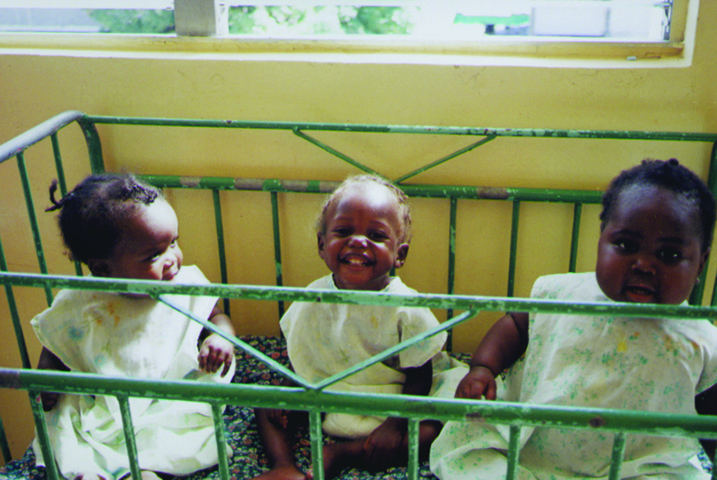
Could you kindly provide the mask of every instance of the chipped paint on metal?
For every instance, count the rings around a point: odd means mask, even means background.
[[[179,179],[179,183],[182,187],[191,188],[197,188],[201,183],[203,177],[187,176],[180,176]]]

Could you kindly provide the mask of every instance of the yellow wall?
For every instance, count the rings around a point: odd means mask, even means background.
[[[109,115],[495,127],[650,130],[716,132],[717,64],[712,60],[717,41],[709,27],[717,23],[717,3],[701,2],[693,66],[679,69],[594,69],[319,63],[304,61],[232,61],[195,55],[187,59],[140,59],[81,56],[10,54],[0,55],[0,143],[60,112],[70,110]],[[143,173],[340,180],[355,170],[287,133],[104,127],[101,131],[108,169]],[[618,171],[646,157],[677,158],[706,178],[708,146],[669,143],[569,141],[519,139],[495,141],[413,180],[418,183],[602,189]],[[489,202],[459,202],[457,293],[505,295],[510,205]],[[273,272],[268,196],[261,193],[223,193],[231,283],[272,284]],[[468,144],[467,138],[316,134],[345,152],[393,178]],[[536,275],[565,270],[569,207],[552,214],[536,205],[524,205],[516,294],[526,296]],[[414,201],[415,234],[407,264],[401,274],[409,285],[426,292],[445,292],[447,205],[437,200]],[[326,271],[316,255],[311,221],[321,200],[318,196],[287,197],[280,195],[286,285],[302,286]],[[187,263],[198,263],[213,281],[220,281],[212,230],[211,198],[202,192],[180,192],[168,194],[180,217],[181,239]],[[14,159],[0,167],[0,232],[11,271],[37,271]],[[14,457],[20,456],[32,438],[32,424],[25,392],[0,391],[0,414],[9,433]],[[276,306],[266,303],[234,302],[231,315],[240,333],[277,334]],[[38,210],[47,205],[46,189],[54,175],[50,161],[50,146],[44,143],[27,155]],[[28,320],[46,306],[42,292],[30,289],[14,289],[33,365],[40,350]],[[82,138],[75,126],[60,135],[70,185],[88,173]],[[52,273],[73,273],[60,244],[52,214],[39,216]],[[21,365],[5,299],[0,297],[0,365],[14,367]],[[579,270],[592,270],[597,236],[596,207],[586,208]],[[470,352],[494,316],[485,316],[482,321],[461,330],[456,348]]]

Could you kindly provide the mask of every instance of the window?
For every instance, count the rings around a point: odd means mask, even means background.
[[[350,45],[356,53],[373,53],[380,44],[383,51],[404,54],[419,52],[437,55],[524,55],[539,49],[541,54],[556,55],[569,58],[575,52],[586,51],[588,56],[639,59],[684,56],[691,17],[696,19],[697,0],[311,0],[0,0],[0,32],[102,33],[216,37],[240,41],[287,40],[299,43],[305,42],[303,52],[324,48],[328,43]]]
[[[468,41],[494,36],[523,37],[568,37],[590,39],[611,39],[616,41],[669,42],[673,0],[535,0],[469,1],[401,0],[372,2],[331,0],[317,1],[264,0],[252,2],[218,1],[218,7],[226,18],[227,34],[271,38],[281,37],[310,38],[368,35],[396,35],[423,40]],[[81,32],[168,34],[175,32],[174,3],[170,0],[125,1],[97,0],[67,0],[63,1],[0,1],[0,28],[4,31]]]

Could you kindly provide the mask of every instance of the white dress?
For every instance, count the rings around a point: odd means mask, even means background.
[[[234,365],[226,376],[221,377],[221,368],[215,375],[200,371],[198,364],[198,339],[202,329],[201,325],[161,303],[148,297],[131,297],[110,292],[75,290],[61,290],[49,308],[34,318],[31,323],[41,343],[63,361],[71,370],[113,376],[171,380],[189,378],[204,381],[229,383],[233,377]],[[112,396],[61,395],[59,403],[46,416],[52,447],[59,469],[63,476],[72,478],[80,473],[95,473],[108,479],[119,478],[130,472],[118,401]],[[214,465],[218,462],[211,406],[202,403],[130,398],[130,407],[136,438],[140,469],[185,474]],[[217,302],[215,297],[171,295],[170,300],[206,320]],[[205,284],[209,283],[197,266],[182,267],[174,282],[184,284]],[[44,464],[39,444],[36,438],[33,447],[40,465]]]
[[[292,367],[297,374],[311,383],[316,383],[345,370],[405,340],[438,326],[439,322],[428,308],[294,302],[281,319],[281,329],[287,341],[287,348]],[[443,332],[400,352],[397,356],[385,360],[332,385],[327,389],[341,391],[398,394],[402,392],[405,376],[401,369],[422,366],[428,361],[433,360],[433,385],[430,395],[453,398],[458,383],[467,371],[467,366],[449,358],[442,350],[447,334]],[[367,436],[385,420],[379,417],[332,413],[326,415],[323,425],[325,433],[344,438],[358,438]],[[397,276],[382,292],[406,295],[414,295],[416,291],[404,285]],[[331,274],[312,282],[307,288],[336,290]]]
[[[694,396],[717,382],[717,329],[707,320],[680,320],[558,314],[530,314],[529,342],[524,361],[519,361],[509,372],[499,394],[499,399],[525,403],[624,409],[685,414],[695,414]],[[608,475],[613,436],[611,432],[541,428],[522,428],[519,479],[604,478]],[[441,479],[505,479],[508,427],[467,422],[447,422],[431,449],[431,469]],[[628,435],[621,478],[647,476],[654,478],[710,478],[693,463],[700,447],[696,439]],[[581,302],[609,302],[600,289],[593,273],[546,276],[538,278],[530,297]]]

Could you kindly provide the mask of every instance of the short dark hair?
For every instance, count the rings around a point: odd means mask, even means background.
[[[647,159],[643,160],[640,165],[623,171],[613,179],[602,197],[602,210],[600,217],[602,229],[609,220],[613,212],[614,206],[621,192],[630,186],[655,186],[664,188],[682,196],[692,203],[699,210],[700,218],[700,232],[703,251],[711,246],[715,222],[715,199],[704,182],[697,175],[687,168],[679,164],[677,159],[672,158],[666,161]]]
[[[401,222],[401,231],[400,242],[409,244],[411,236],[411,217],[410,206],[408,202],[408,196],[397,186],[387,179],[377,175],[363,174],[351,176],[344,180],[332,193],[328,195],[321,209],[320,214],[316,222],[316,229],[317,233],[325,233],[326,225],[326,213],[329,207],[341,193],[345,189],[353,185],[368,184],[377,184],[385,187],[394,195],[399,206],[399,219]]]
[[[57,180],[50,187],[50,200],[54,204],[45,211],[59,210],[58,221],[63,240],[70,253],[72,259],[85,263],[90,259],[107,259],[121,239],[122,221],[136,209],[137,205],[149,205],[162,195],[160,191],[155,187],[140,181],[132,174],[103,173],[89,176],[82,181],[70,192],[58,201],[54,200],[57,187]]]

